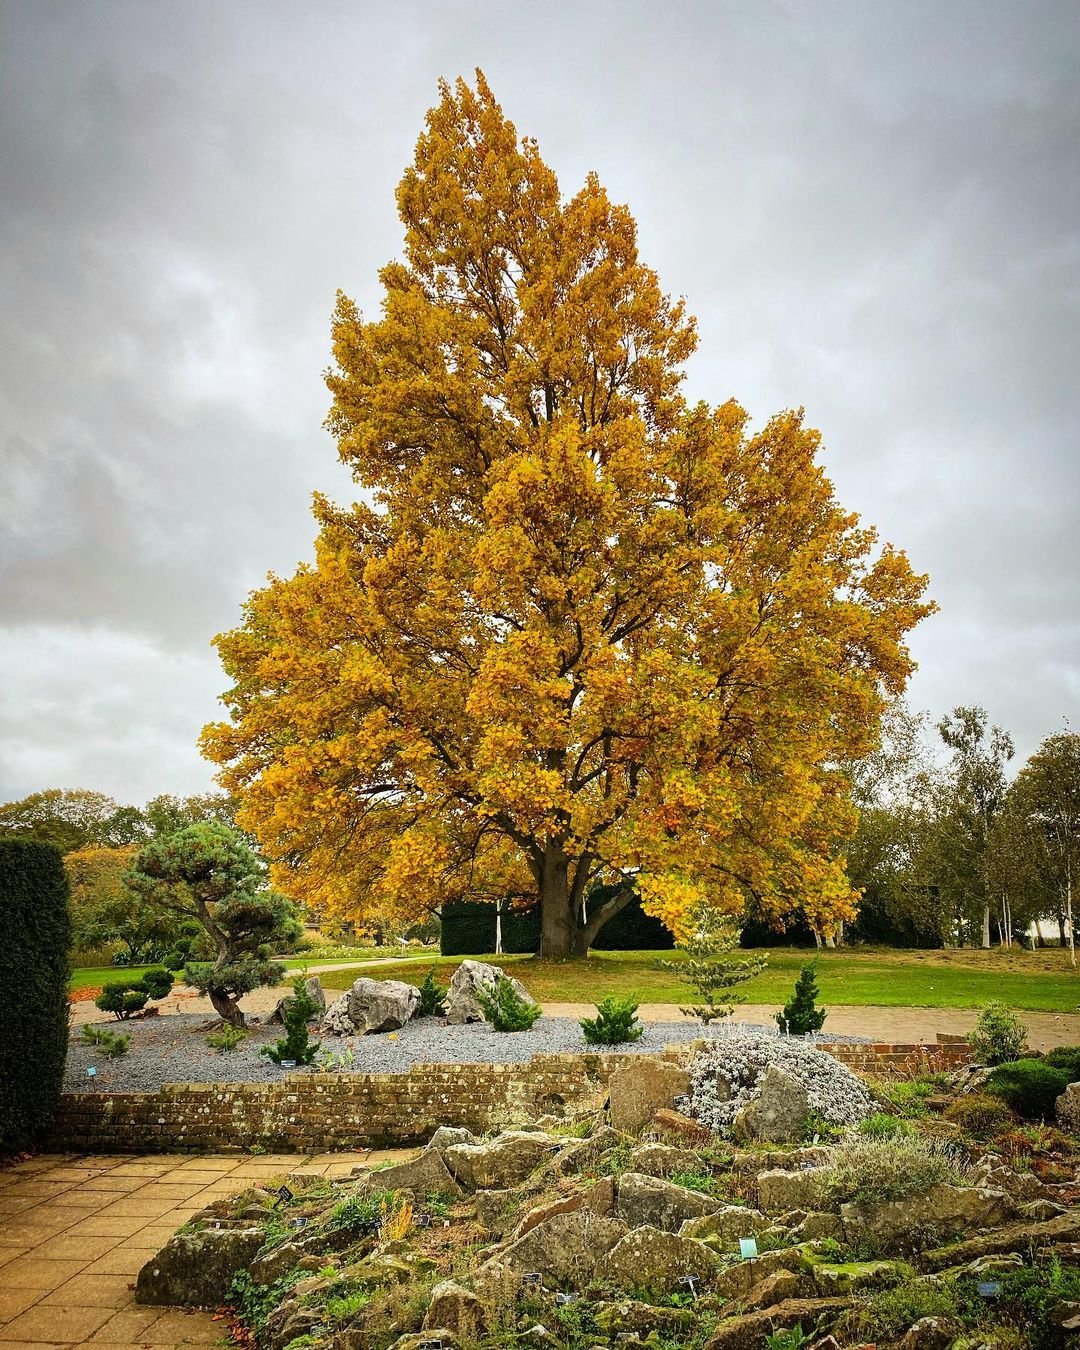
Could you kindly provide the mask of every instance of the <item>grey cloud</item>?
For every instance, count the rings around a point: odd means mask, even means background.
[[[8,0],[0,12],[0,627],[7,677],[0,699],[0,798],[56,783],[96,786],[133,798],[207,784],[193,741],[224,682],[208,645],[267,569],[288,570],[311,550],[310,491],[352,492],[321,427],[330,306],[339,285],[370,309],[378,302],[376,269],[401,246],[392,193],[441,77],[483,68],[520,131],[535,134],[569,192],[591,167],[637,214],[643,254],[699,316],[703,342],[687,378],[693,396],[740,399],[756,417],[804,403],[841,496],[928,571],[943,612],[916,634],[913,702],[938,712],[957,701],[982,701],[1028,751],[1080,702],[1078,393],[1080,294],[1080,15],[1071,3],[884,3],[549,3],[286,3],[282,0],[102,0],[97,5]]]

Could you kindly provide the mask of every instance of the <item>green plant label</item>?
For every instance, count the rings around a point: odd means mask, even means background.
[[[739,1238],[739,1244],[740,1254],[743,1259],[752,1259],[758,1256],[758,1246],[755,1238],[751,1237],[749,1238]]]

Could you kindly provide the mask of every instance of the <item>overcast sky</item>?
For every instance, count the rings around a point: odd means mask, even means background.
[[[0,801],[50,786],[89,786],[131,801],[210,785],[194,741],[225,683],[209,644],[268,570],[289,571],[312,551],[311,491],[351,499],[351,486],[323,429],[330,307],[340,286],[370,311],[377,300],[376,270],[401,247],[393,194],[440,78],[483,69],[520,133],[535,135],[568,194],[591,168],[638,219],[642,255],[699,318],[701,343],[690,369],[689,393],[717,402],[734,395],[758,418],[800,403],[825,435],[825,461],[842,498],[929,572],[941,613],[917,631],[911,703],[938,715],[957,702],[981,702],[1027,753],[1067,717],[1080,727],[1080,4],[897,2],[457,2],[0,0]]]

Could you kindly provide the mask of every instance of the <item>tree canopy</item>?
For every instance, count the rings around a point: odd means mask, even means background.
[[[396,197],[405,230],[404,258],[382,268],[382,315],[368,322],[343,294],[334,313],[329,426],[364,498],[347,510],[316,497],[316,560],[250,596],[242,626],[218,638],[232,720],[206,728],[202,742],[285,891],[334,914],[416,916],[449,900],[528,896],[541,904],[541,951],[552,958],[581,953],[622,901],[613,898],[590,913],[583,902],[590,882],[634,877],[647,909],[677,931],[698,901],[738,913],[749,896],[774,923],[799,908],[823,931],[855,912],[839,846],[855,825],[848,779],[839,766],[872,750],[886,696],[900,692],[912,668],[905,635],[928,611],[924,578],[839,504],[817,460],[820,438],[797,411],[781,413],[756,432],[736,402],[688,404],[681,392],[685,362],[697,345],[694,322],[638,256],[635,221],[592,176],[567,200],[532,139],[519,139],[479,72],[475,87],[444,84]]]

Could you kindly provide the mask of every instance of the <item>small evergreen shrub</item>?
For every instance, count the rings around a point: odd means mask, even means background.
[[[104,1027],[87,1024],[82,1027],[81,1038],[82,1042],[98,1049],[105,1058],[117,1058],[127,1053],[130,1047],[130,1035],[112,1031]]]
[[[174,981],[173,973],[161,966],[149,968],[139,979],[107,982],[103,987],[102,991],[95,1000],[95,1004],[100,1010],[113,1013],[118,1020],[125,1020],[142,1011],[150,999],[163,999],[171,991]]]
[[[419,987],[420,1001],[418,1011],[418,1016],[443,1016],[445,1012],[445,1001],[446,989],[436,981],[435,967],[432,967]]]
[[[845,1203],[869,1206],[922,1193],[938,1183],[961,1183],[964,1174],[953,1152],[946,1147],[917,1135],[897,1136],[885,1139],[851,1135],[837,1151],[824,1183],[826,1197],[836,1208]]]
[[[135,982],[123,981],[106,982],[94,1003],[100,1010],[111,1013],[119,1020],[125,1020],[143,1010],[149,1000],[149,994]]]
[[[1015,1124],[1015,1119],[1008,1105],[999,1098],[984,1093],[974,1093],[956,1098],[943,1112],[943,1118],[959,1126],[965,1133],[978,1140],[988,1140],[997,1136]]]
[[[375,1222],[382,1223],[387,1203],[393,1198],[393,1193],[381,1190],[374,1190],[369,1192],[355,1193],[344,1198],[335,1205],[330,1214],[329,1226],[334,1229],[357,1233]]]
[[[515,1032],[529,1030],[540,1016],[542,1011],[539,1005],[528,1002],[518,994],[511,980],[500,974],[491,993],[477,986],[476,996],[488,1022],[498,1032]]]
[[[311,1042],[308,1031],[308,1023],[320,1010],[308,990],[305,974],[300,974],[292,980],[293,994],[285,1003],[283,1017],[286,1034],[273,1045],[263,1046],[260,1051],[278,1065],[285,1061],[294,1061],[297,1066],[306,1066],[311,1064],[320,1048],[320,1042]]]
[[[246,1039],[247,1033],[244,1028],[236,1027],[226,1023],[218,1031],[208,1033],[206,1037],[206,1044],[218,1053],[229,1053],[233,1051]]]
[[[1019,1059],[1014,1061],[997,1065],[986,1084],[986,1091],[1002,1100],[1018,1114],[1029,1120],[1053,1119],[1055,1101],[1067,1088],[1069,1081],[1067,1072],[1040,1059]]]
[[[968,1035],[968,1040],[980,1062],[992,1066],[1017,1060],[1026,1048],[1027,1027],[1007,1005],[1000,1002],[990,1002],[980,1012],[975,1029]]]
[[[637,1019],[638,1003],[630,998],[620,998],[611,996],[596,1005],[597,1017],[590,1019],[582,1019],[580,1023],[587,1044],[616,1045],[635,1041],[641,1038],[644,1028]]]
[[[827,1016],[826,1010],[818,1008],[816,1001],[819,991],[816,980],[816,963],[812,962],[802,968],[795,985],[792,997],[775,1019],[782,1034],[804,1036],[820,1030]]]
[[[1070,1082],[1080,1081],[1080,1046],[1059,1046],[1049,1051],[1044,1057],[1044,1062],[1067,1073]]]
[[[0,1157],[16,1153],[38,1142],[50,1128],[58,1103],[68,1045],[69,1007],[67,997],[71,927],[68,905],[68,882],[59,851],[50,845],[22,839],[0,839],[0,1027]]]
[[[174,975],[163,966],[152,967],[143,974],[139,982],[142,988],[147,991],[149,998],[159,1000],[168,996],[172,989],[174,982]]]

